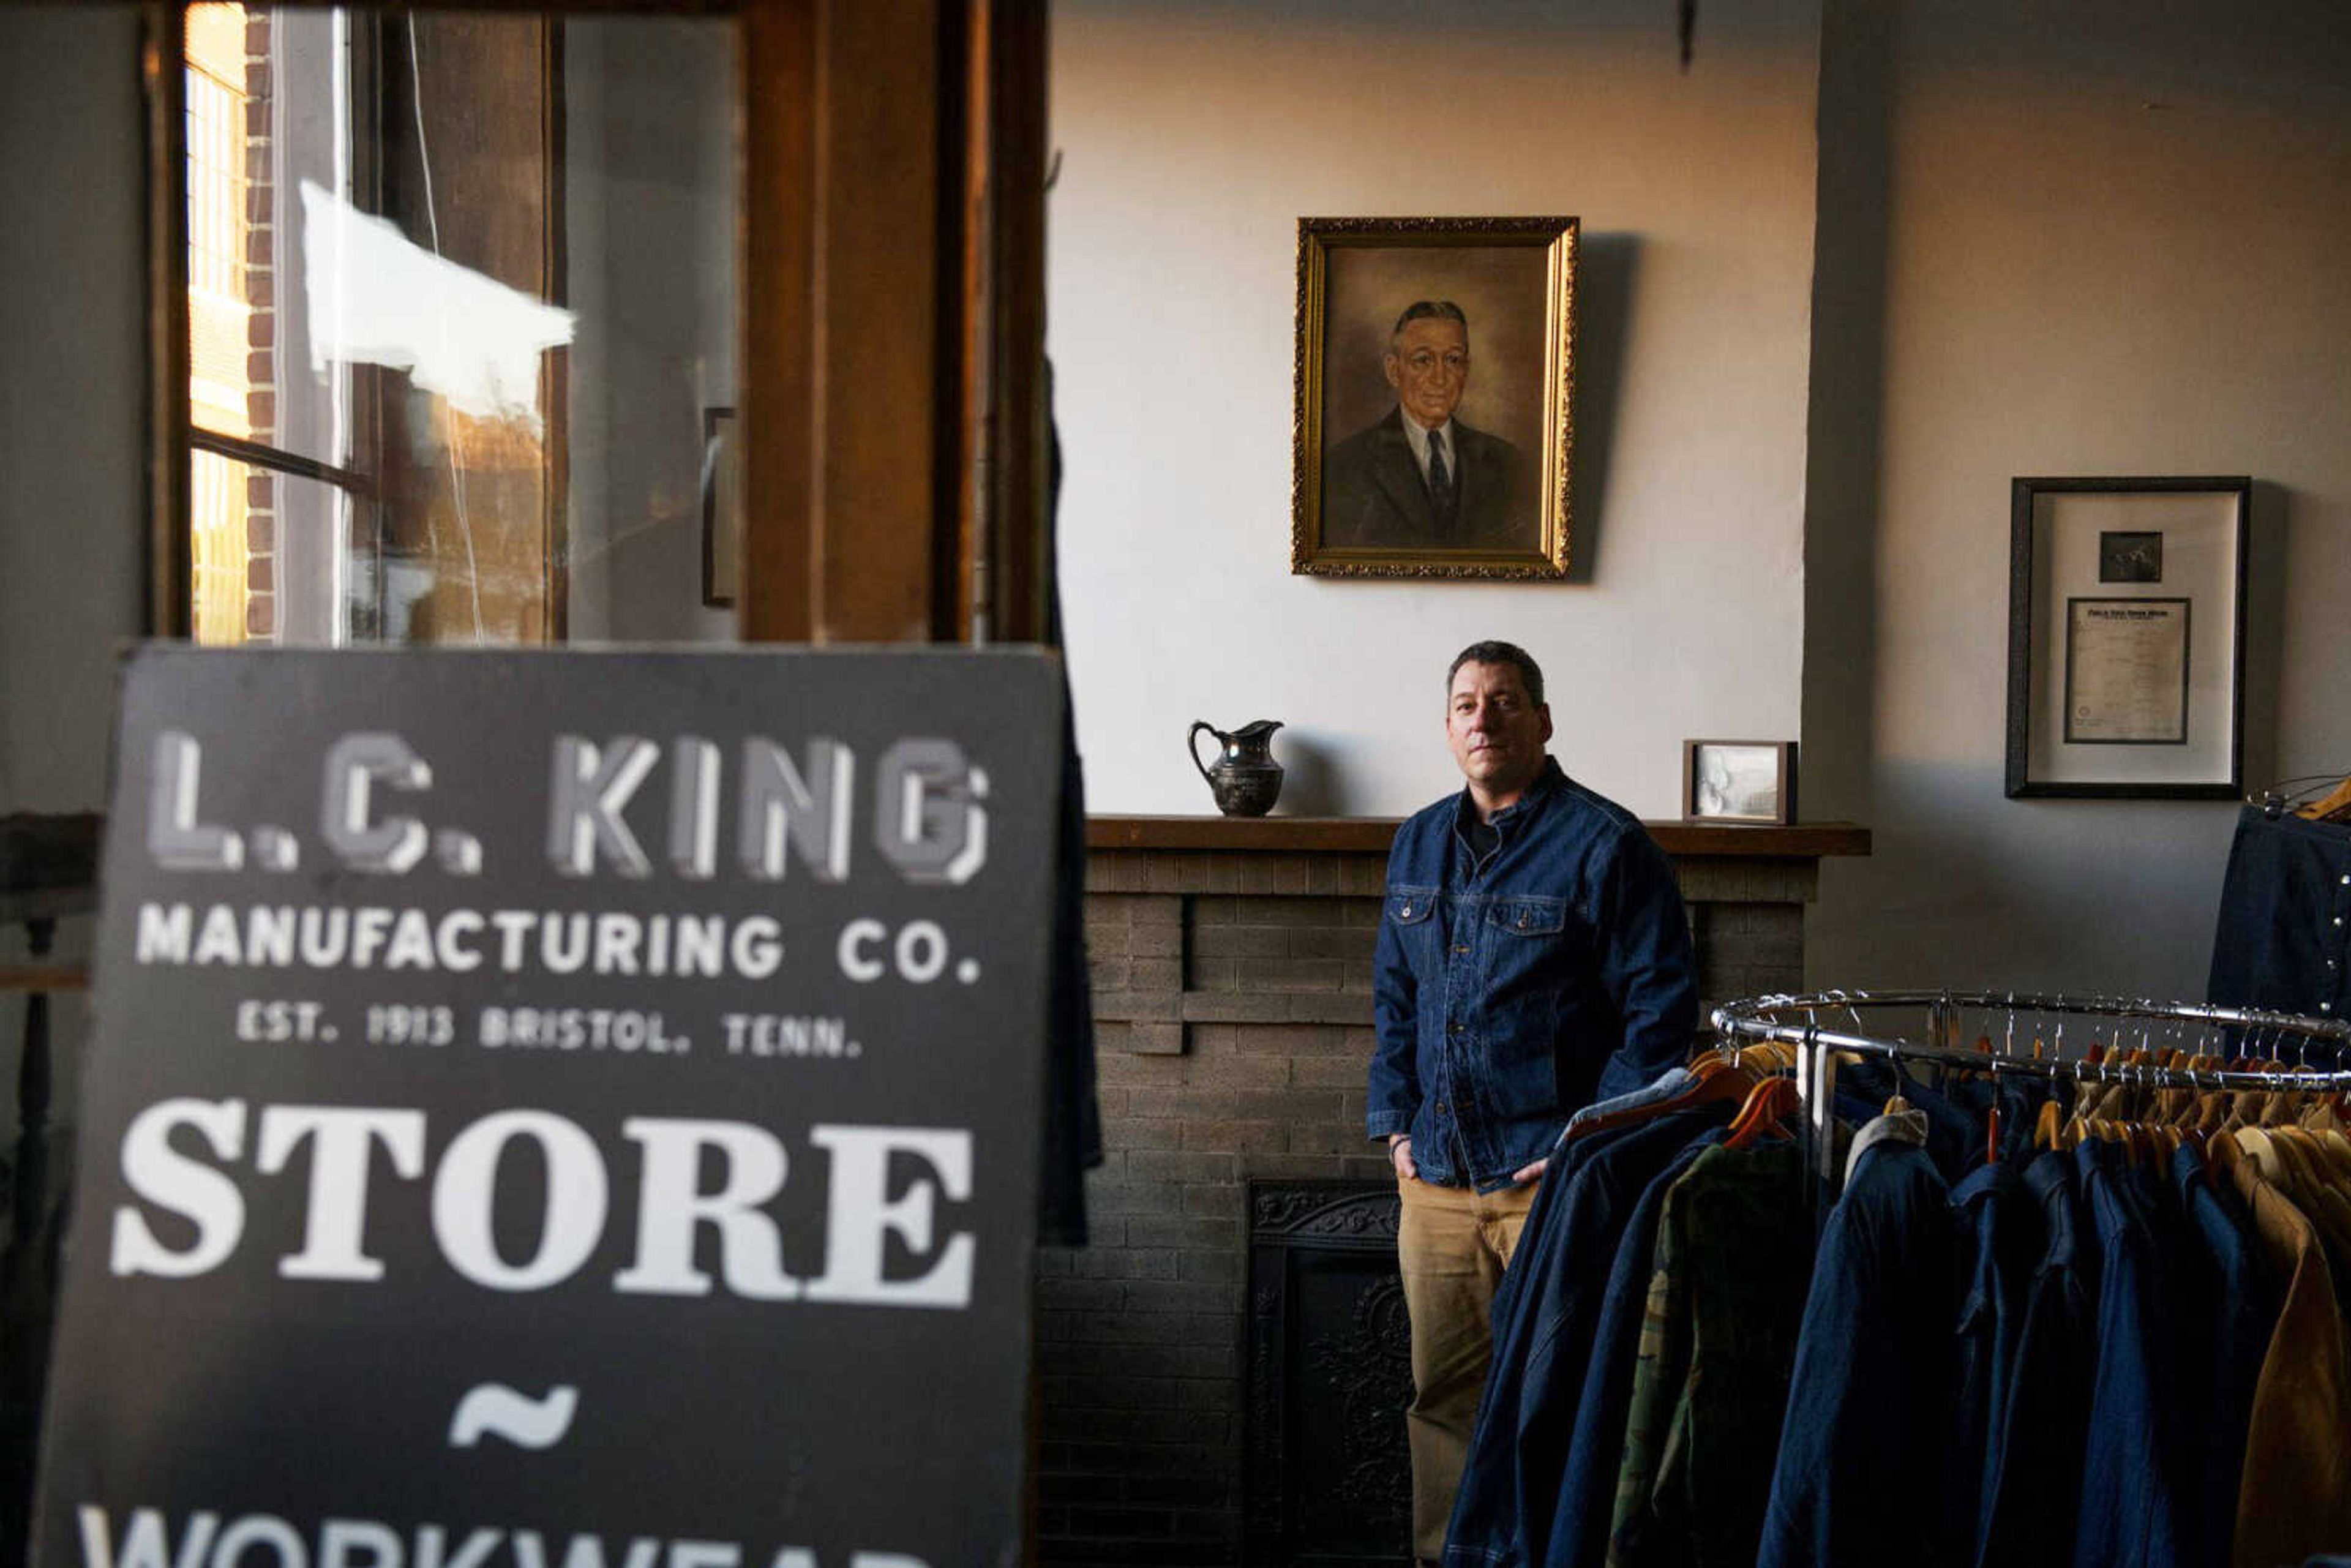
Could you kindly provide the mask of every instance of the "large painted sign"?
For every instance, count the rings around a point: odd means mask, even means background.
[[[68,1253],[43,1445],[36,1560],[79,1568],[915,1568],[1018,1561],[1060,684],[1045,657],[1017,653],[213,653],[152,649],[127,666]]]

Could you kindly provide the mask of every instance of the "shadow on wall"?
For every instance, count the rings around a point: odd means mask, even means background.
[[[1905,803],[1900,820],[1877,824],[1868,862],[1823,862],[1821,900],[1808,908],[1806,948],[1845,955],[1833,974],[1808,959],[1807,986],[1875,989],[1933,988],[2139,996],[2166,999],[2200,998],[2235,814],[2202,801],[2010,800],[2001,764],[1881,764],[1879,792]],[[1838,883],[1847,878],[1867,878],[1866,898]],[[2164,857],[2132,852],[2158,842],[2168,847]]]
[[[1889,155],[1891,10],[1863,0],[1829,0],[1823,18],[1805,507],[1805,643],[1802,727],[1806,807],[1813,817],[1876,820],[1883,791],[1872,796],[1877,638],[1875,625],[1883,434]]]
[[[1278,814],[1301,816],[1341,816],[1352,814],[1343,760],[1332,748],[1317,740],[1311,733],[1290,729],[1282,734],[1276,757],[1285,768],[1284,786],[1276,809]]]
[[[2244,647],[2241,778],[2242,791],[2256,799],[2279,774],[2278,758],[2291,749],[2278,733],[2280,692],[2290,676],[2283,667],[2283,618],[2294,493],[2284,486],[2257,478],[2252,486],[2250,507]]]
[[[1574,465],[1571,482],[1572,519],[1568,580],[1583,585],[1594,580],[1601,533],[1601,501],[1604,497],[1622,390],[1625,351],[1641,241],[1631,234],[1586,234],[1581,236],[1575,310],[1577,330],[1574,350],[1576,361]]]

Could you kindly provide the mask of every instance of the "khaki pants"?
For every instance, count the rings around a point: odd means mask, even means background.
[[[1438,1562],[1491,1355],[1490,1304],[1534,1197],[1536,1184],[1486,1194],[1400,1178],[1401,1215],[1398,1238],[1399,1264],[1409,1317],[1416,1398],[1405,1416],[1414,1479],[1414,1555],[1418,1562]]]

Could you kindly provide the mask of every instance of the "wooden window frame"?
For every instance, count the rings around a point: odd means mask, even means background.
[[[1042,318],[1045,13],[1041,0],[695,0],[662,8],[736,18],[741,135],[737,405],[747,465],[738,632],[746,642],[871,643],[1047,640],[1049,590]],[[141,55],[149,112],[150,385],[148,627],[159,636],[186,635],[190,512],[183,11],[177,0],[148,0]],[[615,0],[571,0],[549,8],[516,0],[466,0],[470,7],[591,12],[648,9]]]

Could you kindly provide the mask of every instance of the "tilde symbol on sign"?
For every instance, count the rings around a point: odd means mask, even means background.
[[[453,1448],[475,1448],[484,1435],[501,1437],[519,1447],[544,1450],[565,1437],[578,1406],[578,1388],[573,1385],[556,1385],[542,1399],[535,1399],[501,1384],[486,1383],[469,1389],[459,1401],[452,1418],[448,1441]]]

